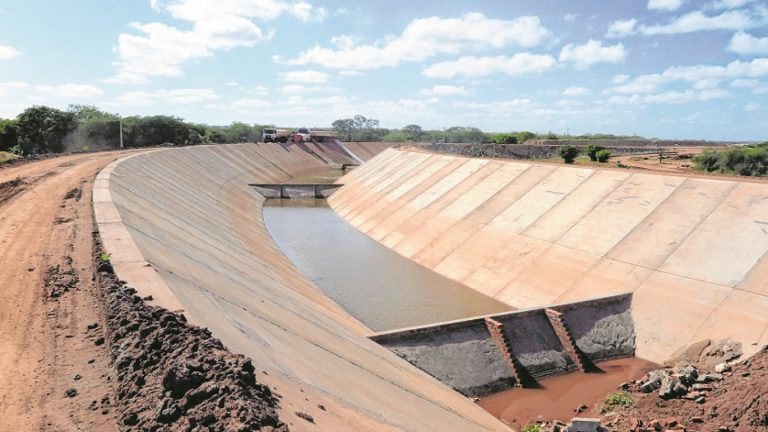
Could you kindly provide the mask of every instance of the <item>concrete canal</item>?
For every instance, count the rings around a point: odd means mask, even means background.
[[[263,210],[264,220],[270,235],[285,254],[303,274],[352,315],[374,331],[381,331],[507,311],[512,308],[425,268],[405,258],[368,237],[339,217],[327,205],[325,200],[267,200]]]

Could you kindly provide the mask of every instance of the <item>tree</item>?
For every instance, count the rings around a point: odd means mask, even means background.
[[[18,124],[17,120],[11,119],[0,119],[0,151],[9,151],[18,144],[18,135],[17,130]]]
[[[585,148],[585,152],[589,157],[591,161],[597,161],[597,153],[602,150],[606,148],[605,147],[595,144],[588,144]]]
[[[537,136],[532,132],[528,131],[521,131],[516,134],[517,136],[517,141],[520,143],[524,143],[529,140],[533,139]]]
[[[557,152],[560,157],[562,157],[565,163],[569,164],[573,163],[576,157],[579,153],[579,148],[572,145],[559,146]]]
[[[602,149],[596,152],[596,160],[599,162],[604,163],[608,161],[611,155],[611,151],[607,149]]]
[[[339,133],[339,134],[344,140],[349,141],[351,140],[351,132],[356,128],[354,119],[340,119],[333,122],[332,125],[333,129]]]
[[[74,115],[70,112],[66,112],[46,106],[34,106],[27,109],[18,116],[18,139],[21,150],[25,153],[29,154],[54,152],[58,153],[64,150],[63,140],[74,126]]]
[[[411,124],[404,127],[400,130],[406,135],[408,141],[418,142],[423,138],[424,132],[421,126],[415,124]]]

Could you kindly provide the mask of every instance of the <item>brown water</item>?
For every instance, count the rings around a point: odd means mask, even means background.
[[[349,171],[343,171],[340,169],[328,169],[328,170],[293,178],[287,183],[294,184],[331,184],[341,177]]]
[[[542,386],[537,389],[512,389],[481,398],[478,404],[491,414],[518,429],[533,422],[544,420],[556,420],[567,421],[578,414],[574,410],[581,405],[586,405],[590,410],[577,415],[583,417],[589,417],[597,413],[604,397],[613,392],[623,383],[638,379],[649,371],[660,367],[654,363],[638,358],[610,360],[597,365],[604,373],[574,373],[543,379],[538,383]]]
[[[483,295],[414,263],[368,237],[339,217],[327,204],[325,200],[267,200],[262,213],[269,233],[283,252],[304,275],[347,311],[374,331],[389,330],[512,310],[509,306]]]

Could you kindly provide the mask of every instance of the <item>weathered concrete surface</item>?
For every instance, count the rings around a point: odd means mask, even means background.
[[[291,422],[291,430],[408,430],[445,431],[508,430],[504,425],[476,405],[367,338],[368,330],[326,297],[319,289],[303,278],[271,240],[260,215],[264,198],[248,184],[285,182],[291,178],[326,169],[326,163],[296,146],[275,144],[220,145],[163,150],[128,158],[107,168],[98,178],[94,194],[97,220],[107,250],[111,255],[118,275],[145,295],[152,294],[157,304],[173,309],[181,309],[192,322],[209,327],[229,348],[253,358],[261,381],[275,388],[282,397],[280,417]],[[298,418],[294,412],[308,413],[315,419],[315,425]]]
[[[519,309],[634,290],[633,310],[638,334],[638,356],[661,362],[679,346],[703,339],[731,336],[743,343],[749,355],[768,341],[768,183],[651,174],[620,170],[607,170],[496,160],[482,160],[390,148],[338,181],[346,185],[330,198],[330,205],[350,223],[373,238],[414,261]]]
[[[378,333],[371,338],[444,383],[468,396],[481,396],[513,386],[517,382],[485,323],[486,316],[467,319]],[[630,310],[632,294],[626,294],[552,306],[548,307],[561,315],[578,349],[593,363],[611,359],[633,357],[635,352],[635,330]],[[536,378],[566,373],[575,369],[576,359],[570,357],[542,308],[493,315],[488,317],[502,324],[506,346],[524,375]]]

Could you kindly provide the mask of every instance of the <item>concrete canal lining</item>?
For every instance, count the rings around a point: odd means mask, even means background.
[[[676,176],[612,169],[597,169],[504,160],[486,160],[389,148],[339,181],[346,185],[329,199],[330,206],[351,224],[388,247],[422,265],[519,309],[586,299],[630,291],[634,293],[632,306],[637,332],[637,356],[660,363],[681,346],[709,338],[732,337],[741,342],[747,355],[753,353],[768,342],[768,182]]]
[[[156,304],[182,310],[192,322],[206,326],[231,349],[252,358],[260,379],[282,396],[280,412],[293,431],[341,430],[500,431],[509,428],[464,397],[367,338],[370,331],[338,307],[298,272],[270,239],[261,220],[262,197],[248,184],[283,183],[295,177],[324,170],[327,163],[299,148],[277,144],[246,144],[238,145],[202,146],[157,151],[127,158],[109,166],[98,176],[93,195],[97,221],[107,250],[111,253],[116,273],[142,294],[157,293]],[[314,425],[297,417],[294,412],[304,412],[314,417]],[[355,153],[363,157],[369,154],[355,147]]]

